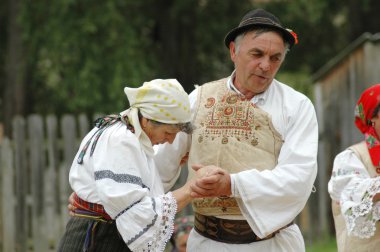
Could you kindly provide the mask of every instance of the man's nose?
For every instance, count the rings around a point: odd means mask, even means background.
[[[270,69],[270,60],[266,58],[263,58],[259,65],[262,70],[265,71],[271,70]]]

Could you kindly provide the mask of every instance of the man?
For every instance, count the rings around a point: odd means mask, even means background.
[[[155,161],[164,170],[159,173],[168,189],[173,185],[180,172],[177,166],[183,156],[190,151],[188,164],[196,169],[205,166],[218,166],[225,170],[220,179],[212,181],[206,176],[200,179],[192,186],[193,206],[195,214],[195,227],[190,235],[187,247],[189,251],[306,251],[302,235],[297,225],[292,222],[304,207],[311,192],[317,171],[317,159],[318,129],[314,107],[307,97],[273,78],[285,59],[286,52],[297,42],[297,36],[291,30],[285,29],[274,15],[262,9],[257,9],[246,14],[238,26],[230,31],[225,38],[225,45],[229,48],[231,59],[236,67],[233,73],[227,78],[204,84],[193,91],[190,95],[191,107],[196,128],[191,137],[179,134],[172,145],[160,145],[156,154]],[[190,168],[189,173],[191,178],[194,171]]]

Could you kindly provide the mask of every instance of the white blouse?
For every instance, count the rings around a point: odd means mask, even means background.
[[[90,157],[90,147],[84,157],[83,164],[76,163],[78,156],[84,145],[98,129],[94,128],[84,139],[74,160],[70,171],[69,180],[72,188],[81,199],[94,203],[101,204],[112,219],[116,219],[116,225],[118,230],[128,247],[133,251],[163,251],[173,231],[173,224],[177,208],[176,202],[170,193],[164,194],[164,189],[152,157],[146,154],[136,136],[122,123],[118,122],[104,131],[98,141],[92,157]]]
[[[328,190],[332,199],[340,204],[342,214],[346,223],[348,234],[356,236],[360,238],[368,238],[374,235],[375,231],[376,222],[380,220],[380,202],[373,204],[372,200],[375,194],[380,192],[380,176],[375,177],[371,177],[363,163],[359,159],[352,150],[347,149],[337,155],[335,159],[331,178],[328,184]]]

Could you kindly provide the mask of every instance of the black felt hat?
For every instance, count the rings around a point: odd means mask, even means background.
[[[288,42],[291,48],[294,44],[298,42],[297,39],[296,34],[290,30],[283,27],[280,22],[278,18],[272,14],[262,9],[256,9],[247,13],[242,19],[239,25],[228,33],[225,38],[225,45],[229,48],[230,42],[234,40],[237,36],[254,27],[269,27],[274,29],[278,31],[282,34],[284,39]]]

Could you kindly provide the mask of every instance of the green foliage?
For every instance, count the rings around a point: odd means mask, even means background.
[[[314,72],[322,66],[330,58],[341,50],[345,46],[350,42],[347,39],[347,24],[346,20],[347,6],[342,0],[327,0],[323,1],[317,0],[297,0],[293,1],[273,1],[269,2],[266,8],[274,13],[279,13],[282,23],[297,33],[299,42],[288,54],[285,70],[296,71],[307,69],[311,72]]]
[[[372,27],[372,31],[376,31],[378,25],[376,15],[368,15],[379,11],[380,4],[373,0],[366,0],[359,5],[353,0],[346,2],[342,0],[298,0],[290,1],[278,0],[274,1],[230,0],[107,0],[101,1],[79,0],[34,1],[20,0],[21,7],[18,19],[22,30],[25,71],[19,76],[26,76],[26,113],[93,113],[97,111],[108,113],[120,111],[128,105],[123,90],[124,86],[139,86],[145,81],[155,78],[177,78],[184,86],[187,91],[193,91],[193,85],[224,77],[230,74],[233,69],[228,50],[223,43],[225,34],[240,22],[241,17],[248,11],[254,8],[262,7],[276,14],[286,26],[294,30],[298,35],[300,42],[288,53],[287,58],[277,78],[311,97],[311,83],[308,77],[351,42],[352,37]],[[0,55],[0,92],[4,91],[6,76],[5,60],[7,53]],[[0,49],[6,53],[7,30],[4,25],[0,30]],[[1,3],[0,20],[7,24],[7,0]]]
[[[312,81],[311,81],[309,72],[305,71],[292,72],[286,71],[280,71],[277,75],[276,79],[292,87],[296,90],[304,94],[310,98],[313,99],[313,90]]]
[[[87,1],[55,1],[53,5],[48,1],[29,2],[24,2],[21,18],[24,25],[24,37],[25,45],[29,54],[28,63],[30,73],[29,84],[29,93],[33,93],[34,101],[34,110],[41,112],[80,112],[86,110],[114,112],[115,109],[120,110],[126,106],[126,101],[123,91],[124,86],[137,86],[154,74],[155,57],[150,57],[145,48],[151,47],[151,41],[144,38],[140,30],[151,30],[152,22],[137,15],[145,6],[134,1],[105,1],[101,2]]]
[[[337,251],[337,247],[335,238],[330,238],[325,240],[310,244],[306,244],[306,252],[335,252]]]

